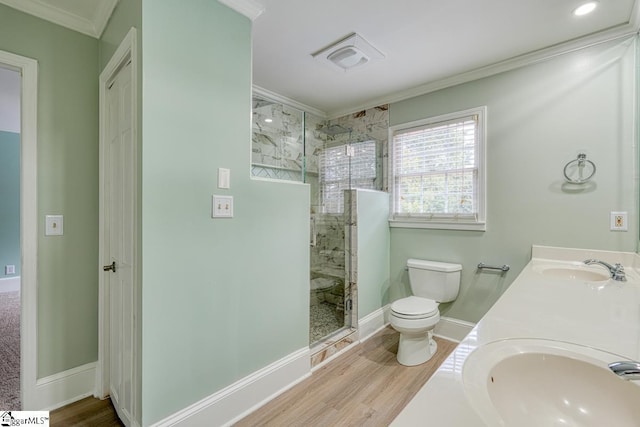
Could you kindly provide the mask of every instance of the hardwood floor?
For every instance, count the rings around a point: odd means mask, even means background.
[[[50,412],[50,426],[55,427],[69,427],[73,426],[94,427],[110,427],[114,426],[121,427],[125,426],[120,421],[109,399],[101,400],[92,397],[88,397],[79,401]]]
[[[427,363],[414,367],[407,367],[397,364],[396,357],[399,334],[388,326],[366,342],[349,351],[313,373],[313,375],[237,423],[237,427],[252,426],[386,426],[391,422],[454,349],[457,343],[437,338],[438,351]]]
[[[397,364],[396,357],[399,334],[388,326],[373,337],[315,371],[310,377],[235,424],[238,427],[271,426],[276,427],[288,426],[322,427],[329,426],[386,426],[391,422],[454,349],[457,343],[437,338],[438,350],[435,356],[427,363],[414,367],[407,367]],[[124,426],[117,417],[110,400],[100,400],[90,397],[51,412],[50,426],[77,426],[98,427]]]

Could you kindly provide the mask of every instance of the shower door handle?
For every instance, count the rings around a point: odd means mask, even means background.
[[[111,271],[115,273],[116,271],[116,262],[114,261],[113,260],[112,264],[104,266],[103,267],[103,271]]]

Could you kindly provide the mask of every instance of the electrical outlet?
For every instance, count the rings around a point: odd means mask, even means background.
[[[45,215],[45,236],[56,236],[63,235],[63,215]]]
[[[15,274],[15,265],[6,265],[5,268],[5,275],[11,275]]]
[[[628,231],[628,219],[627,212],[610,212],[610,231]]]

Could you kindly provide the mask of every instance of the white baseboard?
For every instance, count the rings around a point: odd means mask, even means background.
[[[358,331],[359,332],[360,342],[364,342],[382,329],[388,325],[388,313],[391,305],[387,305],[367,315],[359,320]]]
[[[86,397],[93,395],[95,386],[96,361],[88,364],[43,378],[36,381],[35,390],[33,394],[35,404],[33,408],[25,408],[25,410],[46,410],[50,411],[74,402]]]
[[[229,426],[241,419],[308,377],[310,373],[310,348],[303,348],[268,366],[191,405],[152,425],[154,427],[164,427],[175,426],[186,427],[206,425]],[[435,334],[440,337],[459,342],[468,334],[475,325],[469,322],[446,317],[442,317],[435,329]],[[388,325],[388,314],[390,305],[386,305],[359,320],[359,327],[360,341],[363,342]]]
[[[9,292],[20,291],[20,276],[14,276],[16,277],[0,278],[0,293]]]
[[[434,335],[456,342],[461,342],[476,324],[469,322],[449,317],[442,317],[434,329]],[[381,308],[359,320],[359,333],[361,338],[361,342],[365,341],[383,328],[389,324],[389,320],[390,304]]]
[[[293,353],[217,392],[194,404],[179,411],[168,417],[153,424],[154,427],[177,426],[185,427],[209,425],[214,426],[229,426],[257,409],[306,378],[310,375],[310,351],[307,347]]]
[[[473,328],[476,324],[453,318],[446,317],[442,317],[434,329],[434,335],[456,342],[459,342],[463,340]]]

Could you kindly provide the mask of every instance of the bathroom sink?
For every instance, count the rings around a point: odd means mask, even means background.
[[[582,266],[575,265],[577,266],[535,266],[534,270],[549,278],[569,280],[588,281],[590,282],[605,281],[609,280],[610,276],[604,269],[595,269],[594,267]]]
[[[481,346],[469,355],[464,364],[462,376],[465,392],[471,404],[488,426],[577,426],[592,427],[608,425],[620,427],[637,426],[640,419],[640,383],[622,379],[608,369],[608,363],[629,358],[578,345],[547,340],[529,339],[509,339]]]

